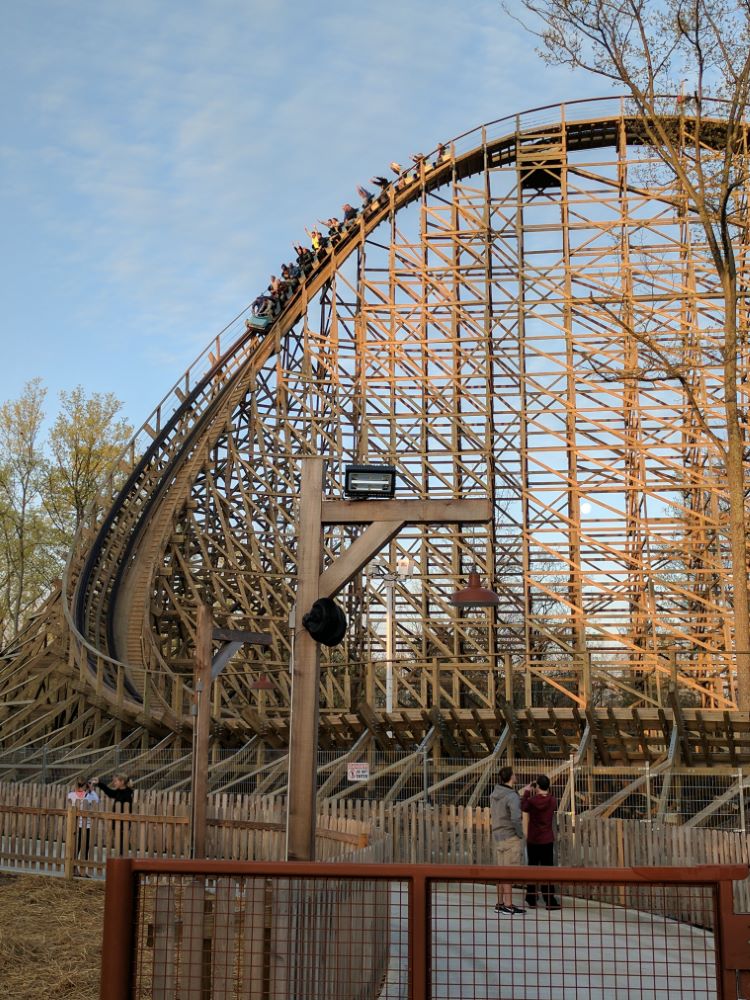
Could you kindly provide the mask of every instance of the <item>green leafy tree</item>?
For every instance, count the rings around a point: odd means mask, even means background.
[[[38,377],[27,383],[18,399],[0,404],[0,646],[4,646],[18,632],[26,615],[44,599],[54,579],[60,575],[75,533],[87,511],[94,506],[131,434],[131,427],[118,416],[122,404],[111,394],[92,393],[89,397],[80,386],[70,392],[60,392],[60,408],[45,443],[43,432],[47,391]]]
[[[49,455],[43,487],[44,506],[52,523],[67,547],[87,512],[92,508],[103,489],[106,481],[132,434],[132,428],[125,420],[117,418],[122,404],[112,393],[93,393],[88,397],[81,385],[70,392],[62,391],[60,395],[60,409],[49,434]]]
[[[728,533],[734,600],[738,703],[742,709],[750,709],[750,603],[746,533],[743,417],[742,412],[740,355],[746,350],[747,334],[743,318],[745,289],[740,287],[738,261],[747,251],[748,235],[747,108],[750,101],[750,3],[746,0],[521,0],[526,11],[535,17],[525,26],[540,39],[542,56],[551,63],[585,69],[606,81],[624,87],[644,135],[667,174],[688,199],[690,211],[702,231],[723,301],[723,332],[718,361],[723,377],[723,428],[712,428],[699,400],[690,395],[695,373],[687,370],[684,361],[643,330],[630,331],[648,356],[646,365],[680,382],[726,473],[728,504]],[[515,17],[519,7],[504,4],[506,12]],[[627,327],[621,315],[611,318]]]
[[[43,407],[46,391],[38,378],[26,383],[20,398],[0,405],[0,537],[2,541],[0,564],[2,631],[4,640],[17,631],[25,614],[49,580],[43,577],[49,571],[48,546],[50,535],[41,503],[41,490],[44,477],[44,458],[41,443],[41,434],[44,417]]]

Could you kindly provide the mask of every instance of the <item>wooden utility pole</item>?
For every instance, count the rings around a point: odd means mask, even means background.
[[[210,713],[212,629],[211,613],[207,605],[200,605],[198,610],[194,672],[194,699],[192,708],[193,722],[193,740],[191,794],[191,859],[200,859],[205,857],[208,780],[208,755],[210,720]]]
[[[288,801],[287,808],[287,860],[313,860],[315,855],[315,808],[319,706],[320,646],[302,625],[301,619],[319,597],[319,584],[322,561],[321,512],[324,459],[312,458],[304,461],[302,468],[298,538],[298,585],[296,602],[290,726]]]
[[[191,711],[193,728],[191,786],[191,822],[190,826],[191,858],[198,859],[205,857],[208,784],[208,759],[211,716],[211,687],[231,658],[243,645],[250,644],[265,647],[270,645],[272,638],[270,633],[224,628],[212,628],[212,617],[210,607],[201,604],[198,610],[193,686],[193,703]],[[212,639],[221,642],[219,650],[212,657]]]
[[[322,500],[324,459],[312,457],[303,459],[298,536],[298,579],[295,618],[296,629],[292,673],[287,820],[287,860],[315,859],[316,787],[319,709],[320,647],[302,625],[302,618],[320,597],[333,597],[408,523],[485,523],[492,519],[490,500]],[[322,572],[323,524],[363,524],[368,526],[345,551]]]

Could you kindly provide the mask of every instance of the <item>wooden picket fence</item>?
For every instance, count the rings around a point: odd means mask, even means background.
[[[67,808],[66,791],[55,786],[0,782],[0,863],[2,867],[72,875],[76,868],[89,874],[102,874],[106,858],[121,853],[143,858],[185,858],[189,856],[189,793],[137,790],[132,815],[109,812],[106,798],[97,809],[84,815],[83,822],[91,821],[89,859],[77,858],[79,814]],[[357,852],[358,859],[369,844],[384,841],[388,850],[378,855],[397,863],[470,864],[495,864],[489,808],[341,799],[319,803],[316,854],[318,860],[332,860]],[[578,817],[576,824],[568,814],[558,815],[558,863],[571,866],[632,867],[663,864],[687,867],[701,863],[750,863],[750,836],[741,832],[651,824],[635,820]],[[225,860],[283,860],[285,840],[285,800],[280,797],[218,793],[209,797],[206,857]],[[736,910],[750,912],[750,880],[735,885]]]
[[[557,819],[557,864],[569,867],[634,867],[666,865],[689,867],[699,864],[750,864],[750,835],[740,832],[646,823],[638,820],[587,818],[584,813],[575,823],[570,814],[560,813]],[[436,806],[413,802],[403,806],[363,801],[353,814],[378,837],[383,836],[391,846],[391,858],[394,862],[477,865],[495,864],[490,810],[484,807]],[[660,906],[665,907],[663,915],[698,925],[705,916],[705,901],[696,896],[693,905],[667,891]],[[749,878],[734,884],[734,904],[736,912],[750,912],[750,882]],[[644,908],[636,890],[623,890],[617,901],[634,909]]]
[[[176,859],[189,857],[189,822],[190,802],[188,793],[151,791],[136,792],[132,813],[111,812],[106,799],[93,809],[82,813],[68,805],[65,789],[60,787],[0,782],[0,867],[69,876],[76,874],[102,876],[107,857],[125,855],[146,858]],[[283,860],[285,856],[285,800],[278,798],[220,793],[209,797],[206,857],[225,860]],[[344,813],[327,810],[317,819],[316,858],[330,861],[367,847],[370,841],[369,827]]]
[[[638,867],[656,865],[666,865],[689,868],[699,864],[750,864],[750,835],[740,832],[646,823],[636,820],[588,818],[583,814],[574,825],[568,814],[558,816],[558,864],[579,867]],[[736,912],[750,912],[750,878],[734,884],[734,904]],[[692,922],[689,914],[672,913],[676,918]]]

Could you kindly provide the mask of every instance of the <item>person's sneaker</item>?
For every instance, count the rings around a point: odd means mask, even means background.
[[[514,914],[523,914],[526,912],[524,908],[521,908],[514,905],[511,905],[510,909],[513,915]]]
[[[504,904],[497,903],[494,908],[496,913],[506,916],[512,916],[515,908],[512,906],[508,906]]]
[[[560,902],[554,897],[546,902],[546,906],[548,910],[558,910],[562,908]]]
[[[525,900],[526,905],[530,908],[535,908],[537,904],[536,898],[527,896],[526,895]]]

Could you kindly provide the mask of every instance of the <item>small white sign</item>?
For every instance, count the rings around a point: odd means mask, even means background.
[[[370,772],[369,763],[347,763],[347,778],[349,782],[368,781],[370,776]]]

